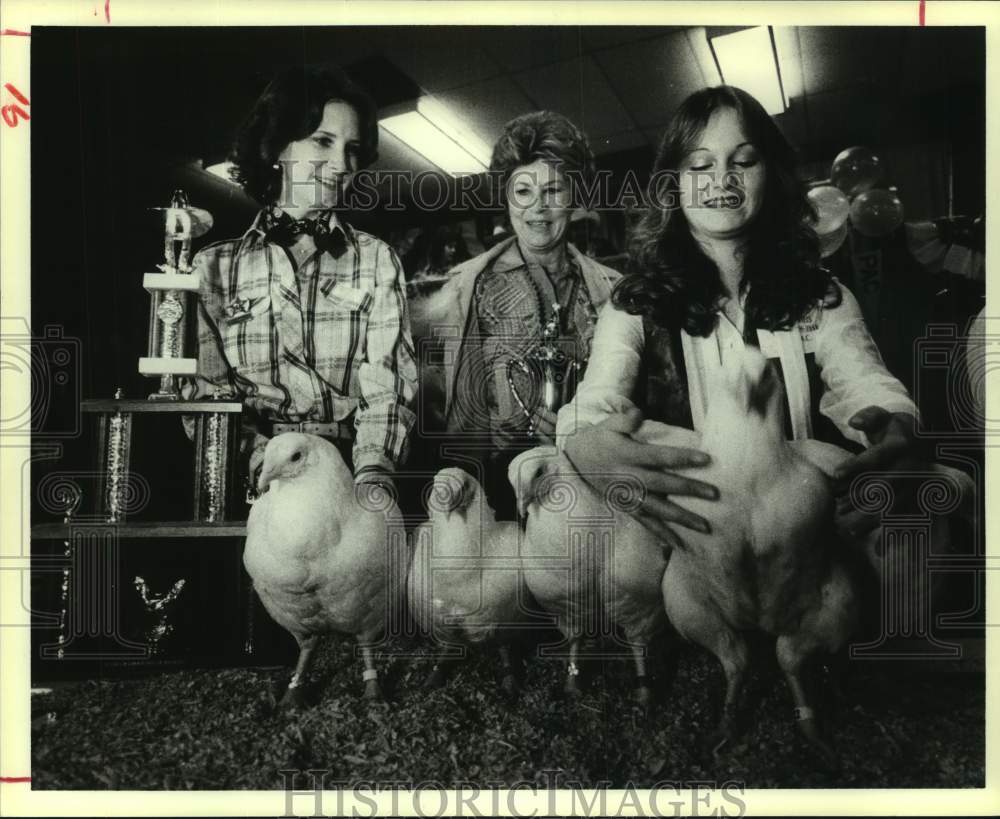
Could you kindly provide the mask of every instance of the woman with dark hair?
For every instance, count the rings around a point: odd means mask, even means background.
[[[201,276],[198,376],[186,391],[190,397],[203,397],[218,391],[234,394],[244,401],[245,465],[251,477],[259,469],[268,438],[289,430],[323,435],[336,444],[359,482],[392,484],[391,475],[402,462],[414,414],[408,406],[415,392],[416,368],[408,320],[402,267],[390,247],[375,237],[352,228],[338,213],[354,174],[377,157],[378,128],[374,101],[337,68],[296,67],[282,72],[266,88],[238,134],[232,158],[234,179],[263,207],[244,236],[212,244],[198,252],[193,267]]]
[[[682,466],[668,453],[630,439],[643,417],[699,431],[718,371],[740,365],[745,345],[753,345],[777,363],[787,397],[786,434],[789,439],[818,438],[864,451],[843,471],[842,480],[865,469],[889,467],[912,454],[916,407],[903,386],[886,369],[864,323],[855,297],[819,265],[818,239],[808,225],[811,213],[803,187],[796,178],[793,150],[756,99],[738,88],[720,86],[693,93],[680,107],[662,141],[649,187],[650,204],[632,237],[629,274],[620,281],[597,326],[589,370],[573,402],[559,413],[558,443],[583,476],[629,471],[647,486],[639,518],[669,544],[678,543],[670,524],[706,531],[708,524],[667,497],[694,493],[663,467]]]
[[[542,402],[543,385],[526,362],[543,347],[556,352],[563,372],[586,365],[598,310],[610,295],[611,285],[618,274],[581,254],[568,242],[570,217],[580,202],[581,189],[594,175],[594,159],[585,135],[564,116],[544,110],[523,115],[507,123],[493,150],[490,171],[503,190],[507,221],[513,234],[484,253],[458,266],[437,299],[440,333],[444,337],[445,422],[448,436],[462,442],[465,460],[455,462],[469,468],[469,458],[486,470],[480,477],[500,520],[516,517],[513,492],[506,478],[507,465],[518,452],[552,438],[556,414]]]
[[[470,256],[460,229],[452,226],[445,225],[436,227],[430,237],[425,259],[416,274],[417,278],[440,276],[445,275],[457,265],[467,260]]]

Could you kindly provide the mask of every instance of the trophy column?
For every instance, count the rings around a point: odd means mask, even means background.
[[[190,261],[191,240],[207,232],[214,222],[208,211],[189,207],[186,195],[179,190],[174,193],[169,207],[156,209],[165,212],[164,262],[158,266],[161,272],[145,274],[142,284],[151,297],[149,328],[148,355],[139,359],[139,370],[143,375],[160,377],[160,389],[148,397],[153,400],[176,400],[180,398],[177,382],[178,376],[194,376],[197,371],[197,359],[185,356],[186,336],[185,325],[200,286],[199,275],[193,271]]]

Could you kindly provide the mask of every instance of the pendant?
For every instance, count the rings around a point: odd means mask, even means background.
[[[232,323],[246,319],[250,316],[250,300],[234,297],[224,309],[224,313],[228,322]]]

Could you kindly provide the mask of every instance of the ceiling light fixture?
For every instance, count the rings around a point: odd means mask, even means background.
[[[783,87],[772,27],[759,26],[709,38],[709,44],[724,83],[741,88],[756,98],[770,115],[783,113],[788,106]]]
[[[452,176],[457,176],[482,173],[487,170],[491,156],[491,148],[467,128],[464,123],[445,106],[431,96],[422,96],[415,100],[383,110],[379,125],[430,162]]]
[[[231,183],[235,184],[230,174],[230,170],[234,167],[234,163],[227,161],[203,167],[204,171]]]

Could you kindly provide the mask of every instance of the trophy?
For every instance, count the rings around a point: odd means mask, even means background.
[[[140,511],[142,497],[150,495],[140,476],[133,475],[131,468],[134,416],[187,416],[195,446],[193,472],[193,517],[197,522],[214,524],[226,521],[235,503],[235,465],[238,442],[241,404],[218,391],[208,400],[184,401],[179,393],[178,376],[196,376],[198,359],[186,356],[187,323],[191,320],[199,294],[200,279],[191,266],[191,241],[210,230],[214,219],[208,211],[190,206],[184,192],[176,189],[168,207],[152,208],[164,214],[164,262],[158,265],[159,271],[143,275],[143,286],[151,295],[148,356],[139,358],[139,372],[145,376],[160,376],[160,388],[145,401],[125,399],[119,388],[113,400],[83,401],[82,410],[98,415],[97,436],[100,482],[100,509],[108,523],[126,524],[130,513]]]
[[[186,584],[186,580],[182,578],[175,582],[170,590],[165,594],[158,596],[153,595],[147,583],[143,577],[137,575],[134,579],[134,586],[142,601],[152,624],[145,632],[150,655],[155,656],[162,653],[162,643],[174,630],[173,624],[168,622],[169,611]]]
[[[559,347],[558,341],[560,325],[560,304],[553,303],[553,317],[543,326],[541,342],[524,357],[513,356],[507,361],[506,377],[512,396],[528,420],[529,433],[534,433],[530,410],[520,393],[514,379],[515,370],[519,370],[530,379],[540,391],[541,405],[550,412],[555,412],[571,398],[575,390],[582,365],[579,361]]]
[[[151,297],[148,350],[148,356],[139,358],[139,371],[145,376],[160,376],[160,386],[157,392],[150,395],[149,399],[176,400],[180,397],[177,381],[177,376],[194,376],[197,370],[197,358],[185,357],[186,318],[190,317],[192,300],[199,290],[199,276],[193,273],[190,261],[192,239],[204,234],[212,227],[213,219],[208,211],[190,207],[183,191],[176,190],[169,206],[153,209],[163,212],[165,218],[164,263],[158,265],[159,273],[144,274],[143,285]]]

